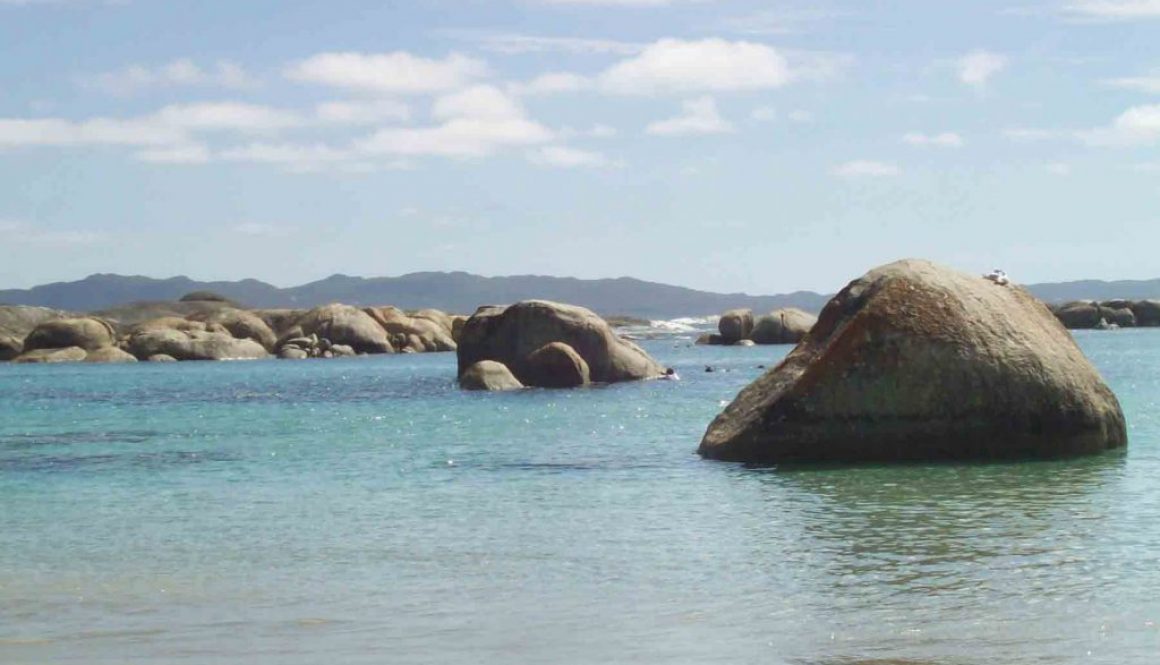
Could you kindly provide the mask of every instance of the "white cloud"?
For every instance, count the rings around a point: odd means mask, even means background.
[[[651,123],[646,128],[646,134],[668,136],[729,133],[733,131],[732,126],[720,116],[714,99],[708,96],[689,100],[682,103],[683,114],[672,118]]]
[[[547,36],[506,33],[484,33],[460,31],[451,34],[479,43],[482,50],[510,55],[533,53],[560,52],[574,54],[597,54],[630,55],[638,52],[643,48],[643,44],[604,39]]]
[[[151,163],[168,164],[202,164],[210,162],[210,152],[204,145],[196,144],[168,146],[149,149],[137,152],[135,156],[138,160]]]
[[[1104,80],[1103,83],[1107,86],[1151,94],[1160,94],[1160,75],[1151,75],[1153,76],[1133,77],[1124,77]]]
[[[1066,176],[1071,174],[1072,170],[1070,165],[1062,162],[1053,162],[1044,165],[1045,170],[1050,174],[1060,176]]]
[[[585,130],[579,130],[569,127],[562,127],[557,131],[558,137],[564,139],[577,137],[600,138],[609,138],[617,135],[618,131],[615,128],[608,125],[598,123]]]
[[[529,118],[519,102],[494,86],[479,85],[435,99],[432,115],[443,123],[435,126],[411,128],[391,128],[380,130],[360,143],[360,149],[371,154],[389,154],[409,156],[429,155],[455,157],[483,157],[509,147],[523,147],[547,143],[555,137],[552,131]]]
[[[753,109],[750,114],[751,119],[761,122],[771,122],[777,119],[777,113],[775,108],[771,106],[764,106]]]
[[[389,53],[371,54],[349,52],[320,53],[289,67],[284,74],[291,80],[319,84],[363,92],[405,94],[439,93],[459,88],[488,74],[487,64],[480,60],[453,53],[442,59],[432,59],[414,55],[403,51]]]
[[[1075,17],[1091,20],[1126,20],[1156,18],[1160,18],[1160,0],[1081,0],[1064,6],[1064,12]]]
[[[306,121],[298,114],[265,106],[236,102],[212,102],[165,106],[153,116],[160,124],[181,129],[211,131],[220,130],[229,130],[249,132],[271,132],[304,125]]]
[[[862,177],[893,177],[901,174],[901,169],[896,165],[879,161],[863,160],[854,160],[836,166],[832,171],[834,175],[851,178]]]
[[[505,119],[524,117],[524,111],[516,100],[494,86],[486,85],[478,85],[440,97],[434,103],[432,112],[433,116],[439,119],[466,118]]]
[[[787,117],[793,122],[804,124],[813,122],[814,118],[813,114],[804,110],[796,110],[789,113]]]
[[[391,100],[378,100],[366,102],[335,101],[318,104],[315,108],[315,117],[323,123],[356,125],[375,124],[386,121],[404,121],[410,119],[410,109],[406,104]]]
[[[581,91],[592,87],[592,81],[585,76],[566,72],[550,72],[539,76],[527,82],[509,84],[508,88],[513,94],[524,95],[546,95]]]
[[[137,64],[113,71],[82,78],[83,86],[100,90],[110,94],[123,96],[133,94],[149,88],[186,86],[219,87],[231,89],[241,89],[253,87],[256,83],[239,64],[222,60],[207,69],[184,57],[164,65],[153,67]]]
[[[549,145],[528,153],[528,160],[539,165],[558,168],[601,168],[616,167],[620,164],[609,159],[601,153],[557,145]]]
[[[912,132],[903,136],[903,141],[910,145],[920,147],[931,147],[954,148],[962,147],[965,143],[964,139],[958,134],[953,132],[945,132],[937,134],[927,134],[916,132]]]
[[[984,88],[992,77],[1005,69],[1008,64],[1008,59],[1003,55],[983,50],[976,50],[960,58],[956,63],[959,80],[963,83],[978,88]]]
[[[1019,142],[1032,142],[1052,140],[1069,137],[1073,134],[1067,131],[1036,128],[1009,128],[1002,131],[1005,137],[1011,140]]]
[[[223,161],[272,165],[280,166],[293,173],[311,173],[326,170],[339,170],[350,173],[362,173],[375,170],[377,164],[352,150],[335,148],[321,143],[307,144],[281,143],[253,143],[228,149],[219,153],[218,158]],[[398,162],[387,164],[388,168],[404,168],[405,164]]]
[[[1120,114],[1107,126],[1076,133],[1080,140],[1090,145],[1101,146],[1128,146],[1153,145],[1160,142],[1160,104],[1131,107]]]
[[[56,118],[22,119],[10,119],[0,118],[0,147],[39,146],[57,146],[62,147],[88,145],[156,146],[187,142],[186,134],[180,129],[158,123],[152,119],[127,120],[100,118],[81,121],[73,121]]]
[[[761,90],[782,87],[794,78],[788,59],[776,50],[763,44],[743,41],[729,41],[714,38],[696,41],[663,39],[646,47],[638,56],[624,60],[610,67],[598,77],[601,89],[618,94],[637,94]]]

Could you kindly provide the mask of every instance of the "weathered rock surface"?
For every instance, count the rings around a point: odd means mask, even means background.
[[[1043,304],[1017,285],[1003,286],[923,261],[907,260],[884,266],[851,283],[827,305],[810,335],[777,366],[746,388],[710,425],[698,450],[704,457],[758,463],[829,462],[1050,457],[1097,452],[1126,446],[1125,420],[1117,400],[1069,335]]]
[[[0,336],[6,336],[22,342],[39,325],[46,321],[69,317],[67,313],[61,311],[43,307],[14,305],[10,306],[0,306]]]
[[[459,385],[466,390],[500,391],[520,389],[524,387],[505,365],[499,362],[491,360],[483,360],[472,364],[459,374]]]
[[[1074,301],[1051,306],[1053,313],[1068,329],[1099,329],[1113,324],[1117,327],[1160,326],[1160,300],[1142,300],[1134,301],[1122,299],[1102,301]]]
[[[586,385],[591,382],[590,369],[584,359],[570,346],[561,342],[552,342],[530,353],[526,362],[526,370],[529,376],[529,384],[542,387],[557,388],[570,388]]]
[[[85,360],[88,354],[85,349],[75,346],[63,348],[44,348],[27,351],[14,359],[13,363],[46,363],[79,362]]]
[[[23,343],[22,338],[0,334],[0,361],[8,361],[20,355],[23,351]]]
[[[750,338],[757,344],[796,344],[801,341],[817,321],[817,317],[798,308],[783,308],[759,317],[755,322]]]
[[[75,346],[87,350],[92,350],[113,345],[116,340],[115,330],[109,322],[100,319],[84,317],[50,320],[37,325],[24,340],[24,348],[25,352],[43,349],[61,349]]]
[[[734,309],[726,312],[719,318],[718,329],[720,334],[726,344],[732,344],[743,339],[749,338],[754,326],[754,319],[752,310],[746,309]]]
[[[117,347],[106,347],[89,351],[83,362],[94,363],[133,363],[138,362],[138,358]]]
[[[319,338],[329,340],[330,343],[347,345],[359,353],[392,353],[394,349],[388,339],[386,331],[365,311],[350,305],[332,304],[310,310],[299,317],[291,328],[283,332],[283,338],[315,335]]]
[[[1136,318],[1136,322],[1138,326],[1160,326],[1160,300],[1140,300],[1132,303],[1131,308]]]
[[[458,349],[458,366],[460,375],[479,360],[493,360],[503,363],[523,385],[533,385],[540,376],[528,361],[530,355],[542,347],[553,342],[561,342],[571,347],[588,365],[592,382],[605,383],[651,378],[663,375],[664,369],[637,345],[616,335],[608,324],[590,310],[580,307],[539,300],[528,300],[506,307],[485,306],[480,308],[464,325]]]
[[[161,363],[178,362],[176,358],[166,354],[156,354],[144,359],[148,362],[157,362]]]
[[[398,308],[392,307],[369,307],[364,310],[386,331],[395,348],[403,352],[409,349],[413,352],[444,352],[456,350],[457,346],[451,334],[452,320],[445,314],[436,310],[423,310],[415,316],[410,316]]]
[[[260,344],[268,351],[274,351],[278,336],[262,318],[251,312],[243,310],[230,308],[224,308],[210,313],[195,315],[190,318],[210,325],[215,324],[219,325],[231,334],[235,339],[250,339]]]
[[[233,338],[228,332],[190,331],[164,329],[146,331],[132,335],[128,340],[127,345],[129,352],[139,359],[148,359],[153,356],[164,355],[170,356],[180,361],[197,360],[230,360],[259,359],[268,357],[266,350],[258,343],[248,339],[240,340]]]

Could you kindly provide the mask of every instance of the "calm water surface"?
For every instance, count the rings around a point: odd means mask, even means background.
[[[1131,431],[1129,453],[1065,462],[761,471],[699,459],[692,451],[722,404],[789,348],[721,349],[668,340],[645,343],[658,359],[677,368],[684,380],[567,391],[474,394],[454,388],[454,354],[295,362],[46,367],[0,365],[0,663],[432,663],[739,663],[837,665],[865,662],[964,664],[1157,663],[1160,653],[1160,330],[1078,334],[1079,341],[1121,399]]]

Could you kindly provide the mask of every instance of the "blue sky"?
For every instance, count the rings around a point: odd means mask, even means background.
[[[834,290],[872,266],[906,256],[926,257],[979,273],[998,266],[1024,282],[1160,277],[1155,250],[1160,237],[1160,0],[781,2],[736,0],[439,0],[394,2],[0,0],[0,287],[23,287],[102,272],[219,279],[255,278],[290,286],[338,273],[376,277],[423,270],[464,270],[489,275],[536,273],[591,278],[624,275],[718,291]]]

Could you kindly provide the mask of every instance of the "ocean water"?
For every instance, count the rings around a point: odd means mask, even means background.
[[[570,391],[534,390],[508,394],[463,393],[454,388],[454,354],[321,361],[112,366],[0,366],[0,664],[197,663],[541,663],[986,664],[1157,663],[1160,648],[1160,331],[1126,330],[1076,336],[1122,401],[1131,433],[1128,453],[1059,462],[777,470],[700,460],[693,452],[708,422],[736,392],[789,349],[694,347],[681,335],[644,341],[645,348],[684,377],[680,382],[648,382]]]

